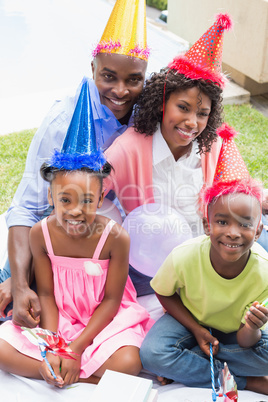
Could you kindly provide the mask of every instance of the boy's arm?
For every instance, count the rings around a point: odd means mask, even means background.
[[[260,304],[259,302],[255,301],[251,306],[249,310],[245,316],[245,324],[241,324],[241,325],[237,333],[237,339],[239,346],[247,348],[254,346],[261,338],[261,329],[266,323],[268,319],[268,309]]]
[[[178,294],[176,293],[171,296],[163,296],[157,293],[156,295],[163,306],[169,314],[179,322],[192,333],[195,337],[198,343],[200,348],[205,354],[209,356],[210,352],[210,342],[213,346],[213,354],[216,354],[218,351],[218,340],[210,334],[208,330],[200,325],[193,317],[189,311],[183,304]]]

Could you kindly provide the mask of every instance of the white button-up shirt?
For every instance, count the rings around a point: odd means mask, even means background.
[[[197,212],[198,209],[197,204],[198,195],[203,184],[203,175],[201,165],[201,159],[200,154],[197,154],[199,148],[197,141],[193,141],[191,151],[189,155],[186,154],[176,161],[161,133],[159,124],[157,131],[153,134],[153,190],[154,198],[156,203],[168,205],[173,208],[185,218],[191,229],[193,237],[203,234],[202,222]]]

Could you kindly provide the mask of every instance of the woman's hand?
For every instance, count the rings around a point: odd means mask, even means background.
[[[210,355],[210,343],[212,343],[213,356],[217,354],[219,349],[219,341],[214,337],[211,334],[206,328],[200,326],[199,330],[194,333],[196,339],[201,350],[208,356]]]
[[[44,359],[43,361],[42,361],[40,369],[40,373],[44,380],[49,384],[61,388],[64,386],[64,382],[60,372],[61,360],[59,356],[54,355],[54,354],[50,352],[46,354],[46,357],[54,372],[57,378],[55,379],[51,373],[47,364]]]

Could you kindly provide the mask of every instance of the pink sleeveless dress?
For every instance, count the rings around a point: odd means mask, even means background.
[[[54,255],[47,225],[47,218],[42,220],[42,229],[53,272],[55,298],[59,313],[58,333],[68,342],[75,340],[85,328],[95,310],[103,299],[106,279],[109,266],[109,260],[99,260],[99,256],[109,234],[115,222],[110,220],[103,232],[92,258],[73,258]],[[91,375],[117,350],[122,346],[131,345],[140,347],[145,336],[154,323],[145,309],[137,303],[136,292],[130,278],[128,277],[121,303],[117,314],[111,323],[102,330],[94,339],[93,343],[85,349],[82,355],[80,378],[87,378]],[[10,320],[0,326],[0,337],[10,344],[20,352],[38,360],[42,360],[39,348],[29,342],[25,336],[21,334],[21,328],[14,325]]]

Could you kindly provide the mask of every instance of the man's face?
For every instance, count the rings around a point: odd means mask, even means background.
[[[92,68],[93,78],[98,89],[101,103],[110,109],[118,120],[123,119],[131,110],[142,90],[144,82],[147,65],[147,62],[138,58],[116,54],[101,53],[97,55],[92,64]]]

